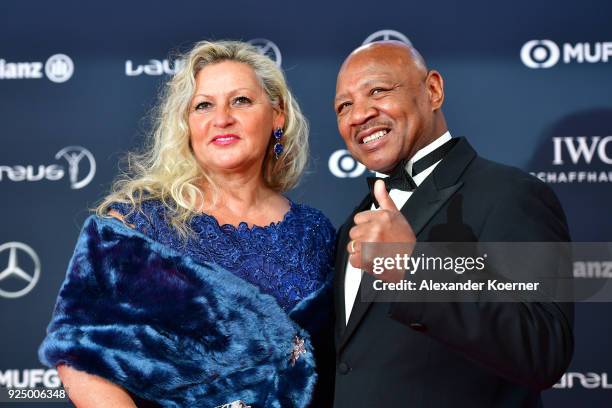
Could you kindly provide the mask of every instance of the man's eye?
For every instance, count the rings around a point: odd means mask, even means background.
[[[378,87],[379,88],[373,88],[370,92],[371,95],[374,95],[379,94],[386,91],[386,89]]]
[[[247,97],[243,96],[238,96],[240,97],[236,97],[233,101],[234,105],[238,105],[238,106],[251,104],[251,100]]]
[[[212,105],[210,102],[205,101],[197,104],[196,103],[195,109],[196,111],[209,109]]]
[[[342,113],[343,110],[351,105],[351,103],[349,102],[343,102],[337,106],[337,113]]]

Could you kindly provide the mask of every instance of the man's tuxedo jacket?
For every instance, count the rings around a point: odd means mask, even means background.
[[[363,302],[358,292],[349,322],[345,325],[344,281],[347,258],[348,233],[353,224],[353,216],[358,212],[370,209],[371,201],[367,196],[339,230],[336,261],[335,300],[336,323],[335,330],[336,352],[335,408],[390,407],[541,407],[540,391],[553,385],[567,369],[573,352],[573,305],[569,303],[477,303]],[[543,183],[522,171],[486,160],[478,156],[466,140],[461,138],[435,169],[413,193],[401,210],[420,242],[564,242],[570,240],[564,213],[554,193]],[[373,277],[364,273],[361,286],[371,284]]]

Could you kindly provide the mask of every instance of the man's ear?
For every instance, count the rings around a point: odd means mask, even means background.
[[[431,106],[433,111],[439,110],[442,106],[444,101],[444,82],[442,77],[439,72],[434,70],[430,70],[427,75],[426,82],[426,87],[429,97]]]

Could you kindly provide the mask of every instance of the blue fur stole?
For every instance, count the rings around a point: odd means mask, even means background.
[[[240,399],[253,407],[306,407],[310,402],[317,377],[311,335],[318,331],[318,322],[331,316],[330,282],[298,304],[287,314],[271,296],[261,293],[258,288],[213,264],[201,264],[125,226],[117,220],[91,216],[86,221],[69,265],[45,339],[39,350],[40,361],[51,367],[64,364],[107,379],[140,397],[167,407],[214,407]],[[305,351],[292,366],[290,358],[296,335],[305,340]]]

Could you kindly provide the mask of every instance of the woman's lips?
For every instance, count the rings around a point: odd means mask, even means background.
[[[221,146],[228,145],[236,142],[240,140],[240,139],[237,135],[233,134],[227,134],[223,135],[219,135],[214,137],[212,141],[213,144]]]

